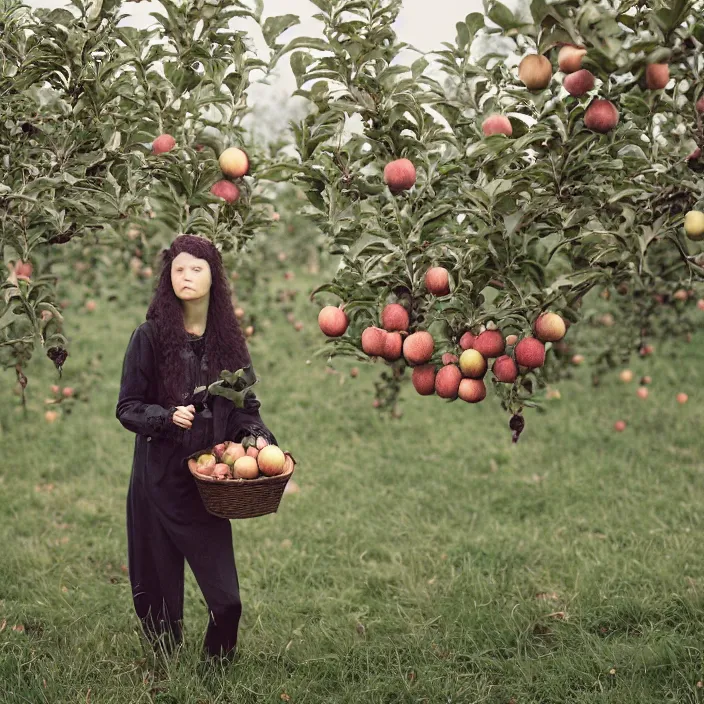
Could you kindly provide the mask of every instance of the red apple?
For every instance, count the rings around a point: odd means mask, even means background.
[[[462,335],[460,339],[459,344],[462,350],[472,349],[476,338],[472,332],[468,331]]]
[[[409,324],[409,315],[406,309],[401,305],[397,303],[386,304],[383,310],[381,316],[382,327],[389,332],[398,331],[407,331]]]
[[[486,118],[482,124],[482,129],[485,136],[493,136],[491,135],[501,134],[509,137],[512,136],[512,126],[509,119],[506,116],[495,114]]]
[[[459,398],[469,403],[477,403],[483,401],[486,397],[486,387],[484,381],[480,379],[468,378],[463,378],[460,383],[458,391]]]
[[[30,282],[33,270],[33,266],[31,262],[25,262],[18,260],[15,264],[14,271],[16,275],[17,279],[24,279]]]
[[[594,99],[587,109],[584,116],[584,123],[587,128],[596,132],[605,133],[613,129],[618,124],[619,116],[617,109],[610,101],[601,99]]]
[[[580,47],[568,44],[561,47],[558,53],[558,65],[560,70],[568,75],[581,70],[582,58],[586,55],[587,51],[584,47]]]
[[[562,339],[566,333],[566,327],[565,322],[562,317],[557,314],[550,312],[542,312],[535,322],[534,327],[535,336],[540,340],[544,342],[556,342]]]
[[[531,369],[537,368],[543,366],[545,359],[545,346],[541,341],[533,337],[523,337],[517,344],[514,350],[515,361],[521,366]]]
[[[388,333],[381,328],[374,326],[370,326],[363,331],[361,337],[361,343],[363,351],[370,356],[383,356],[386,338]]]
[[[403,158],[386,163],[383,174],[384,182],[388,185],[390,190],[395,193],[412,188],[416,182],[416,170],[414,165],[409,159]]]
[[[412,377],[412,383],[414,387],[419,394],[424,396],[433,395],[435,392],[435,379],[436,373],[434,365],[425,364],[427,365],[417,366],[413,368]]]
[[[388,332],[385,339],[383,352],[381,356],[388,361],[394,361],[400,358],[402,354],[403,340],[399,332]]]
[[[515,362],[509,355],[504,355],[497,358],[492,367],[492,372],[498,381],[504,383],[514,383],[518,375],[518,370]]]
[[[156,154],[160,154],[168,152],[172,150],[176,143],[175,139],[169,134],[162,134],[155,139],[152,143],[152,153]]]
[[[224,179],[217,182],[211,187],[210,192],[214,195],[223,199],[228,203],[232,203],[238,200],[240,196],[240,190],[236,185],[229,181]]]
[[[582,69],[565,77],[563,84],[568,93],[574,97],[581,97],[593,89],[595,84],[595,77],[591,72],[585,69]]]
[[[429,292],[436,296],[443,296],[449,294],[450,290],[449,283],[449,272],[443,267],[432,267],[427,270],[425,277],[425,285]]]
[[[529,54],[522,59],[519,65],[518,72],[519,78],[529,90],[538,90],[546,88],[549,84],[552,77],[552,66],[549,60],[544,56],[536,54]]]
[[[647,89],[654,90],[664,89],[670,80],[669,69],[668,64],[648,64],[645,71],[646,83]]]
[[[318,322],[321,330],[327,337],[339,337],[346,332],[349,322],[348,317],[344,311],[338,307],[329,305],[321,309],[318,316]]]

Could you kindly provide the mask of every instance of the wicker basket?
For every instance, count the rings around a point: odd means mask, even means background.
[[[190,470],[207,511],[215,516],[231,519],[240,519],[256,517],[276,512],[289,479],[293,474],[296,461],[290,453],[285,452],[287,460],[283,473],[277,476],[261,476],[254,479],[217,479],[200,475]],[[196,457],[211,450],[202,450],[190,455],[186,460]]]

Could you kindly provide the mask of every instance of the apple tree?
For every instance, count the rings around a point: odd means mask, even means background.
[[[208,237],[225,253],[239,251],[259,229],[271,223],[271,209],[256,174],[270,158],[250,150],[243,120],[249,110],[247,90],[256,74],[265,79],[273,65],[278,35],[298,19],[292,16],[262,18],[262,0],[191,0],[181,3],[164,0],[152,26],[142,30],[120,24],[124,16],[115,0],[72,0],[65,8],[31,10],[16,0],[0,0],[0,221],[0,245],[9,276],[2,284],[0,308],[0,364],[14,367],[23,389],[28,381],[22,370],[40,344],[61,372],[70,345],[62,332],[63,316],[57,302],[57,267],[67,262],[82,262],[88,278],[96,265],[105,267],[106,276],[92,281],[105,292],[120,285],[117,279],[109,280],[111,262],[121,262],[128,247],[138,247],[144,267],[181,231]],[[218,160],[228,147],[239,148],[246,158],[234,176]],[[259,29],[270,50],[267,61],[256,56],[244,24]]]
[[[294,128],[301,163],[299,175],[317,222],[343,260],[335,277],[312,292],[327,303],[320,327],[330,336],[317,354],[386,361],[381,407],[395,411],[401,378],[409,365],[418,393],[476,402],[485,399],[484,378],[488,365],[466,351],[477,350],[486,362],[498,356],[491,379],[517,439],[523,427],[522,410],[538,404],[546,382],[545,359],[550,365],[566,328],[581,321],[584,301],[597,290],[626,286],[629,303],[618,325],[625,334],[618,345],[637,352],[653,332],[650,294],[659,288],[688,289],[704,275],[697,248],[682,232],[685,213],[704,206],[704,182],[687,159],[702,141],[701,116],[694,107],[702,94],[702,2],[614,2],[610,7],[574,0],[532,3],[526,16],[515,15],[500,2],[485,1],[485,13],[472,13],[458,23],[456,41],[406,67],[398,59],[404,47],[391,28],[402,3],[396,1],[316,0],[325,38],[298,38],[289,50],[299,94],[310,99],[310,114]],[[409,321],[401,328],[384,325],[384,310],[394,302],[404,307]],[[540,327],[544,312],[565,323]],[[479,56],[471,49],[481,40],[492,48]],[[402,354],[393,340],[396,334],[403,338]],[[415,173],[407,180],[406,159]]]

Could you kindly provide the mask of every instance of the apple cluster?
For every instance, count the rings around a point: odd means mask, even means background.
[[[224,178],[219,180],[211,186],[210,192],[228,203],[236,202],[240,197],[240,188],[231,179],[239,179],[249,173],[250,164],[247,153],[239,147],[228,147],[220,154],[218,162]],[[176,145],[176,141],[172,135],[164,133],[160,135],[152,141],[151,150],[153,154],[158,155],[170,152]],[[197,145],[196,149],[200,152],[201,146]]]
[[[588,54],[585,47],[567,44],[562,46],[558,54],[558,69],[565,75],[562,84],[566,91],[573,97],[582,97],[594,89],[596,79],[593,73],[582,66],[583,58]],[[518,77],[528,90],[536,91],[546,89],[553,78],[553,68],[549,58],[540,54],[529,54],[522,59],[518,68]],[[594,98],[585,111],[584,124],[587,128],[595,132],[606,133],[615,128],[619,120],[619,114],[615,105],[607,99]],[[645,85],[650,90],[665,89],[670,79],[668,64],[662,63],[650,63],[645,66]],[[485,136],[500,134],[510,137],[513,132],[509,118],[499,114],[491,114],[482,122],[482,130]],[[704,109],[704,98],[702,101],[702,109]]]
[[[417,392],[424,396],[436,394],[442,398],[454,400],[458,398],[471,403],[481,402],[486,396],[486,387],[483,380],[489,367],[488,359],[495,359],[491,370],[497,382],[513,384],[520,374],[542,367],[545,361],[545,343],[562,341],[568,327],[561,316],[552,312],[542,312],[534,322],[532,335],[505,337],[495,324],[489,323],[476,334],[471,330],[464,331],[459,340],[459,356],[450,352],[442,354],[442,368],[430,363],[435,351],[435,342],[430,332],[422,330],[409,332],[410,314],[401,303],[389,303],[382,309],[380,326],[368,326],[361,332],[361,349],[370,357],[379,357],[391,363],[404,357],[407,364],[413,367],[412,382]],[[340,337],[348,330],[349,319],[342,306],[326,306],[319,311],[318,322],[321,330],[327,337]],[[425,274],[425,287],[434,297],[450,294],[449,273],[444,267],[431,267]]]

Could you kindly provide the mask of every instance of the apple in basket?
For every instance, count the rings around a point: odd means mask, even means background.
[[[217,463],[216,457],[212,454],[208,453],[203,453],[195,460],[189,460],[189,468],[192,468],[195,472],[204,476],[212,476]],[[195,465],[191,464],[195,461]]]
[[[241,443],[230,442],[223,452],[222,456],[220,459],[221,462],[226,464],[231,467],[233,466],[236,460],[246,455],[245,449]]]
[[[212,476],[216,479],[223,480],[231,478],[231,474],[229,465],[225,463],[219,463],[215,465]]]
[[[284,471],[284,467],[286,463],[286,457],[284,453],[278,446],[272,445],[267,445],[260,450],[256,459],[261,473],[267,476],[275,476],[279,475]]]
[[[221,443],[213,446],[212,452],[215,456],[218,462],[223,462],[222,457],[229,443]]]
[[[259,469],[256,458],[249,456],[243,456],[236,460],[233,466],[233,475],[235,478],[252,479],[257,477],[259,473]]]

